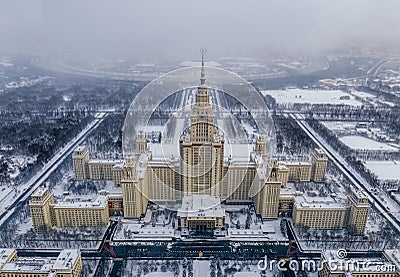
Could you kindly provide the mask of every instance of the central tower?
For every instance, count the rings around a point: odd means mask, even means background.
[[[195,97],[195,103],[192,109],[190,120],[190,133],[191,141],[198,143],[207,142],[212,142],[214,136],[217,132],[217,129],[214,123],[214,112],[213,107],[210,102],[210,97],[209,90],[205,83],[206,79],[205,75],[204,62],[204,51],[202,51],[202,62],[200,84],[198,87]]]
[[[182,178],[182,188],[185,196],[196,194],[207,194],[220,197],[220,183],[223,177],[224,139],[222,135],[218,133],[218,130],[215,124],[214,109],[210,101],[210,94],[206,82],[204,59],[205,51],[202,51],[202,61],[200,83],[197,89],[195,97],[195,103],[192,108],[190,116],[190,124],[187,132],[181,138],[180,143]]]

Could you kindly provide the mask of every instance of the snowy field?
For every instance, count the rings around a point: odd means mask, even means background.
[[[376,98],[377,97],[373,95],[365,92],[357,91],[352,91],[351,94],[358,97],[363,99],[366,100],[371,100]]]
[[[310,90],[294,88],[293,89],[281,90],[277,90],[263,91],[262,94],[265,95],[271,95],[275,99],[278,104],[293,104],[297,103],[302,104],[333,104],[340,105],[361,106],[361,102],[355,100],[355,97],[345,92],[338,90]],[[342,97],[350,99],[339,99]]]
[[[399,149],[391,146],[385,143],[383,143],[361,136],[353,135],[351,136],[345,136],[340,138],[341,141],[349,147],[356,150],[374,150],[397,152]]]
[[[367,168],[377,175],[379,179],[384,180],[400,180],[400,161],[366,161],[365,164]]]
[[[325,127],[334,132],[345,132],[343,131],[351,132],[355,132],[356,126],[357,126],[357,122],[352,122],[334,121],[320,121]]]

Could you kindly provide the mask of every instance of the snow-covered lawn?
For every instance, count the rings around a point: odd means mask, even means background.
[[[366,161],[365,164],[368,169],[378,176],[378,179],[385,180],[400,180],[400,161]]]
[[[395,152],[400,150],[387,144],[376,141],[362,136],[353,135],[351,136],[345,136],[340,138],[341,141],[348,146],[353,149],[358,150],[375,150],[388,151]]]
[[[361,106],[361,102],[355,100],[355,97],[345,92],[338,90],[312,90],[293,88],[294,89],[280,90],[274,90],[262,91],[262,95],[271,95],[275,99],[278,104],[293,104],[297,103],[302,104],[331,104],[357,106]]]

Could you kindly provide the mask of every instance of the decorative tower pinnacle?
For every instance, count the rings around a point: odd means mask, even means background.
[[[205,85],[206,78],[205,74],[204,63],[204,57],[207,51],[206,49],[202,49],[200,50],[202,57],[202,63],[201,74],[200,83],[201,85]]]

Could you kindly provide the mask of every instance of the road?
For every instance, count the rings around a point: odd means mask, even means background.
[[[375,76],[378,72],[384,63],[388,62],[391,59],[382,59],[369,70],[368,69],[367,75],[370,75]]]
[[[362,190],[366,193],[370,203],[382,214],[400,235],[400,221],[394,214],[398,215],[399,209],[397,204],[392,202],[387,196],[386,203],[390,203],[397,207],[395,211],[390,212],[393,208],[389,209],[382,204],[382,200],[378,199],[377,196],[371,193],[371,188],[369,184],[360,176],[354,171],[350,169],[352,169],[341,155],[331,148],[329,144],[322,139],[315,131],[304,122],[304,117],[297,114],[289,114],[297,123],[302,129],[320,148],[324,150],[331,161],[335,163],[338,168],[350,181],[356,189]]]
[[[86,138],[88,134],[96,128],[109,114],[105,112],[97,113],[94,120],[87,125],[85,129],[80,132],[77,136],[70,141],[61,149],[56,153],[50,161],[46,163],[40,171],[36,174],[27,182],[19,185],[18,188],[20,192],[16,197],[6,204],[7,206],[0,215],[0,227],[7,221],[20,205],[23,205],[28,200],[30,196],[58,167],[73,151],[77,145],[81,144]],[[0,203],[1,207],[5,203]]]

